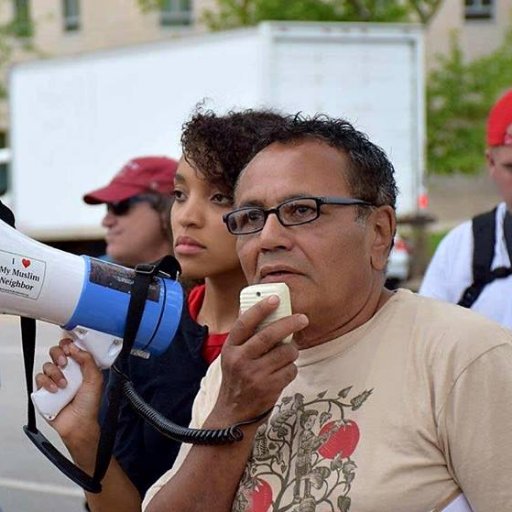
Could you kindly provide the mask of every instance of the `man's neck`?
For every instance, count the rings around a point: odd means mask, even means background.
[[[340,337],[353,331],[367,322],[382,308],[393,295],[393,292],[384,288],[381,283],[380,290],[370,293],[358,308],[353,311],[351,315],[347,316],[337,323],[336,320],[323,320],[316,323],[310,319],[310,325],[302,331],[298,333],[294,336],[294,341],[300,350],[320,345]],[[334,313],[342,311],[342,307],[331,309]]]

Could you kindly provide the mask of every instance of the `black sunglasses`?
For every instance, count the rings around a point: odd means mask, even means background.
[[[134,196],[130,198],[117,202],[113,203],[106,203],[107,211],[117,216],[122,216],[128,214],[134,205],[141,202],[148,202],[154,204],[155,199],[151,196],[145,195],[140,195],[138,196]]]

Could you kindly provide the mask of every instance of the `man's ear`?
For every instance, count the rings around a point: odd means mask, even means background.
[[[396,231],[396,216],[395,211],[390,205],[385,205],[375,209],[370,216],[371,226],[373,234],[371,252],[371,262],[374,269],[381,271],[385,270],[390,251],[392,247],[393,241]]]
[[[494,156],[493,152],[491,148],[487,148],[485,152],[485,154],[489,176],[494,179],[495,169],[495,163]]]

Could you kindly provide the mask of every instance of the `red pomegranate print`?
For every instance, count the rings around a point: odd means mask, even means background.
[[[257,477],[257,482],[254,488],[248,496],[250,505],[249,511],[253,512],[268,512],[269,509],[272,503],[272,490],[270,485],[265,481]]]
[[[340,424],[339,422],[333,421],[325,424],[322,428],[319,435],[328,435],[326,441],[318,448],[318,452],[325,458],[330,459],[334,459],[338,453],[341,458],[346,458],[352,455],[358,443],[360,436],[359,428],[355,422],[349,420],[348,422]]]

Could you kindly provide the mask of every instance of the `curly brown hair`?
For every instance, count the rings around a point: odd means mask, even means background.
[[[267,137],[269,131],[286,122],[287,117],[273,110],[259,110],[249,109],[237,111],[232,110],[224,115],[218,115],[211,110],[207,110],[197,107],[191,118],[183,126],[181,141],[183,154],[186,161],[209,181],[228,194],[232,194],[235,184],[240,173],[254,155],[257,142]]]

